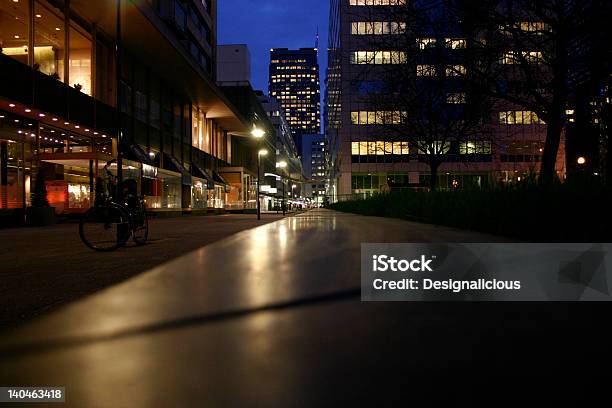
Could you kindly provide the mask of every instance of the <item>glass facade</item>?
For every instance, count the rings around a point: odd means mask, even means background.
[[[21,208],[29,203],[29,189],[31,173],[31,143],[27,142],[28,135],[18,133],[18,127],[6,122],[4,119],[0,119],[0,209],[17,208]]]
[[[23,86],[23,99],[0,92],[10,99],[6,114],[2,114],[0,128],[0,167],[2,208],[28,206],[37,170],[42,167],[52,203],[60,213],[83,210],[92,204],[92,187],[106,161],[116,156],[118,148],[114,135],[117,88],[115,46],[110,21],[114,8],[87,2],[73,2],[37,0],[0,0],[0,51],[3,62],[9,69],[33,79]],[[119,83],[121,90],[122,133],[125,142],[121,149],[135,146],[147,152],[156,151],[175,158],[183,175],[172,165],[125,152],[124,161],[129,155],[134,162],[134,169],[124,169],[125,177],[134,170],[132,177],[138,181],[139,189],[153,209],[209,208],[224,209],[229,201],[244,203],[250,190],[241,182],[227,190],[225,184],[207,189],[207,181],[195,178],[187,180],[193,162],[205,169],[220,169],[231,165],[233,149],[240,166],[249,165],[250,147],[234,142],[224,129],[180,89],[185,83],[182,79],[164,78],[158,74],[157,65],[126,46]],[[185,2],[180,2],[176,16],[191,31],[190,23],[197,23],[199,19]],[[196,29],[214,50],[214,36],[195,24]],[[110,13],[104,21],[92,21],[92,16],[103,8]],[[155,164],[154,171],[146,171],[142,163]],[[148,2],[160,15],[159,2]],[[9,57],[23,64],[23,68],[4,57]],[[104,103],[95,103],[88,95]],[[36,72],[33,76],[27,66]]]
[[[215,185],[213,189],[207,190],[208,198],[207,206],[211,209],[224,209],[225,207],[226,198],[225,187],[220,185]]]
[[[92,85],[92,64],[94,49],[89,30],[79,25],[74,21],[66,19],[64,10],[54,6],[49,2],[37,0],[33,2],[34,8],[30,10],[28,1],[0,1],[0,51],[37,71],[47,75],[88,95],[94,96]],[[112,81],[104,80],[112,70],[112,53],[109,46],[99,42],[99,51],[100,73],[99,99],[112,104]],[[33,20],[33,36],[30,40],[30,28]],[[28,49],[33,43],[33,50]]]
[[[94,169],[94,176],[111,156],[112,148],[110,138],[97,139],[38,122],[10,112],[0,111],[0,208],[22,208],[30,204],[30,195],[34,179],[40,173],[44,177],[47,190],[47,198],[58,214],[83,211],[91,206],[92,200],[90,192],[93,185],[93,178],[89,168]]]
[[[15,59],[24,64],[30,64],[29,45],[30,15],[29,1],[21,1],[17,2],[9,1],[2,1],[0,4],[0,49],[2,53]]]
[[[34,11],[35,16],[34,21],[34,67],[41,72],[51,76],[61,81],[64,81],[66,49],[65,44],[66,35],[65,33],[64,20],[62,11],[46,4],[35,2]]]
[[[143,171],[142,188],[142,194],[144,197],[147,207],[151,209],[182,209],[182,177],[180,174],[155,167],[147,166],[145,171]]]
[[[191,188],[192,193],[191,197],[192,199],[191,204],[191,208],[196,210],[201,209],[207,209],[207,201],[208,197],[207,188],[207,182],[204,180],[194,178],[193,183],[192,190]]]

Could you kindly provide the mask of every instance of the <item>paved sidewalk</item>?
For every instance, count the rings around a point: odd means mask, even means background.
[[[255,215],[224,215],[218,216],[186,217],[150,220],[150,243],[142,247],[129,246],[110,253],[97,253],[84,246],[79,237],[77,224],[63,224],[42,228],[0,229],[0,328],[23,323],[33,317],[43,314],[64,304],[125,280],[154,267],[206,245],[234,234],[282,218],[274,215],[264,215],[262,221],[257,221]]]
[[[487,242],[499,240],[486,235],[397,220],[366,217],[317,210],[238,233],[66,307],[18,329],[0,334],[0,383],[26,385],[65,385],[68,399],[74,406],[181,406],[343,406],[375,400],[374,406],[387,406],[393,396],[412,401],[428,400],[429,405],[438,397],[486,392],[486,384],[510,387],[505,391],[514,392],[516,378],[567,376],[577,388],[578,380],[570,373],[586,373],[610,360],[606,330],[607,310],[595,304],[363,303],[359,301],[359,245],[363,242]],[[541,382],[529,380],[528,384],[541,392]],[[441,375],[452,383],[440,390]]]

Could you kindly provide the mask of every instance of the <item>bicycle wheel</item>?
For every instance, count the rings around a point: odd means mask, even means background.
[[[107,206],[97,207],[92,208],[81,218],[79,226],[79,232],[81,239],[85,245],[94,250],[102,252],[110,252],[124,245],[129,238],[130,232],[130,217],[126,210],[118,206],[112,205]]]
[[[144,245],[148,238],[148,218],[146,212],[146,208],[145,203],[141,202],[138,208],[134,213],[132,218],[133,228],[132,234],[133,240],[137,245]]]

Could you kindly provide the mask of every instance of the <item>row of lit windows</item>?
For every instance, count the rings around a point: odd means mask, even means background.
[[[463,49],[467,48],[467,43],[466,39],[458,38],[445,38],[444,42],[445,48],[456,49]],[[419,47],[422,50],[435,47],[437,43],[437,39],[432,37],[428,38],[420,38],[416,40]]]
[[[279,78],[305,78],[309,79],[313,78],[317,78],[317,74],[282,74],[278,75],[274,75],[270,76],[274,79]]]
[[[403,64],[407,62],[407,53],[402,51],[356,51],[351,53],[350,58],[350,64],[371,64],[375,65],[396,64]]]
[[[437,66],[424,64],[422,65],[417,65],[417,76],[423,76],[432,77],[437,76],[438,72]],[[445,74],[448,77],[452,77],[466,75],[467,71],[466,67],[462,65],[455,65],[446,67]]]
[[[302,95],[298,96],[294,95],[280,95],[276,96],[276,98],[283,101],[288,100],[295,100],[302,101],[305,103],[310,103],[307,101],[312,100],[312,95],[318,95],[314,93],[311,95]]]
[[[271,82],[274,83],[284,83],[288,82],[293,83],[301,83],[308,80],[309,79],[291,78],[284,78],[282,79],[272,79]],[[314,83],[318,83],[318,79],[310,79],[310,82]]]
[[[287,91],[272,91],[272,96],[281,95],[315,95],[320,93],[316,91],[316,88],[310,88],[314,90],[307,90]]]
[[[501,60],[501,64],[511,65],[520,64],[524,62],[531,64],[540,64],[543,60],[543,56],[542,52],[538,51],[510,51],[505,53]]]
[[[367,141],[365,142],[351,142],[351,151],[353,156],[407,155],[410,154],[409,142]],[[462,155],[478,154],[483,155],[488,155],[492,154],[492,145],[491,141],[465,141],[458,144],[458,152]],[[450,153],[450,143],[440,141],[431,143],[429,148],[425,145],[419,147],[418,153],[422,155],[431,154],[431,155],[446,154]]]
[[[399,111],[353,111],[351,114],[351,123],[354,125],[373,125],[396,124],[401,124],[407,116],[407,112]]]
[[[356,35],[391,35],[404,34],[406,31],[406,22],[385,22],[377,21],[375,22],[352,22],[351,34]]]
[[[465,155],[466,154],[480,154],[487,155],[492,154],[492,145],[491,141],[467,141],[465,142],[461,142],[459,146],[459,154]]]
[[[503,34],[510,35],[512,30],[512,29],[517,30],[524,31],[522,32],[542,33],[547,31],[551,31],[550,25],[543,22],[519,22],[515,24],[514,23],[514,27],[504,26],[500,26],[500,30]]]
[[[461,155],[468,155],[473,154],[488,155],[492,154],[492,145],[491,141],[461,141],[458,145],[458,153]],[[451,142],[437,141],[436,142],[426,143],[422,143],[419,147],[418,151],[420,155],[438,155],[449,154],[451,151]]]
[[[275,68],[278,70],[316,70],[316,67],[300,66],[279,66]]]
[[[402,5],[406,5],[406,0],[350,0],[350,6],[377,6]]]
[[[315,111],[314,110],[314,106],[310,104],[301,104],[287,103],[283,103],[283,109],[287,112],[292,112],[297,111],[301,109],[306,109]]]
[[[295,64],[300,63],[304,63],[308,62],[304,59],[300,59],[282,60],[274,59],[270,61],[273,64],[284,64],[291,63]]]
[[[370,156],[373,155],[409,155],[409,142],[393,142],[377,141],[375,142],[352,142],[351,146],[352,148],[352,155]]]
[[[540,119],[536,113],[531,111],[505,111],[499,113],[500,123],[508,125],[529,125],[534,124],[543,125],[546,123],[541,119]]]

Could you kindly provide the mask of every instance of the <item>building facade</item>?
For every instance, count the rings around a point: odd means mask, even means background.
[[[50,203],[59,215],[83,212],[92,205],[96,178],[103,175],[103,166],[121,152],[123,159],[123,177],[135,179],[150,209],[157,211],[218,211],[247,205],[253,179],[248,177],[231,184],[222,175],[226,168],[254,167],[256,154],[248,140],[253,122],[239,113],[216,84],[216,0],[198,1],[161,0],[109,2],[84,2],[52,0],[21,0],[0,2],[0,139],[1,208],[20,210],[30,205],[32,186],[37,175],[44,178]]]
[[[269,94],[279,102],[295,140],[299,144],[299,134],[316,134],[321,132],[321,107],[318,50],[314,48],[302,48],[298,50],[291,50],[284,48],[271,49],[270,57],[269,78]]]
[[[274,171],[266,171],[263,178],[262,192],[266,199],[266,203],[261,207],[268,209],[277,209],[284,204],[287,209],[305,208],[304,185],[306,179],[299,152],[289,125],[284,116],[283,109],[277,100],[260,92],[258,97],[272,124],[275,138],[271,151],[274,162]]]
[[[307,179],[304,188],[304,194],[306,198],[310,199],[312,204],[316,206],[320,206],[324,204],[327,193],[327,149],[324,135],[319,134],[313,135],[302,135],[302,143],[301,158],[306,179]]]
[[[390,106],[393,97],[409,91],[389,88],[388,66],[401,66],[402,70],[412,73],[414,89],[428,82],[438,81],[448,87],[442,103],[449,117],[466,105],[467,94],[461,87],[461,78],[466,68],[465,51],[470,45],[468,39],[452,24],[422,24],[423,19],[409,17],[419,6],[402,0],[375,1],[371,0],[332,0],[330,13],[329,60],[326,82],[326,139],[330,149],[327,156],[329,173],[328,194],[332,200],[350,199],[356,195],[365,196],[396,188],[411,188],[428,185],[430,172],[423,146],[415,142],[408,128],[405,136],[393,131],[394,123],[398,125],[411,115],[417,115],[418,105],[412,112],[403,105]],[[490,110],[482,119],[486,126],[481,135],[471,139],[449,143],[443,150],[444,159],[438,170],[438,187],[445,189],[520,181],[539,168],[546,135],[546,124],[534,113],[509,104],[494,101]],[[565,169],[563,145],[557,160],[557,172],[562,179]],[[405,43],[395,38],[402,38],[410,43]]]

